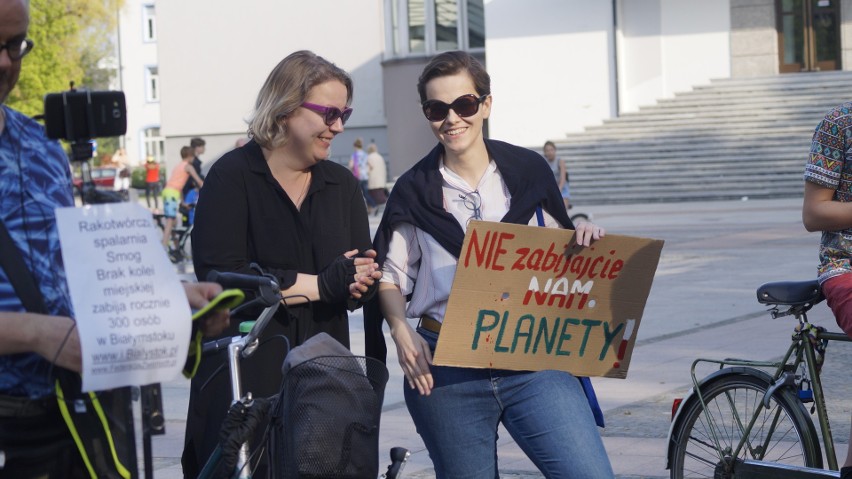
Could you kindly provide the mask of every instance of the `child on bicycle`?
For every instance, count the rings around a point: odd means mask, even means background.
[[[804,175],[805,186],[802,216],[804,226],[809,231],[822,231],[819,255],[818,278],[828,305],[832,311],[838,324],[848,336],[852,336],[852,273],[852,238],[852,162],[846,161],[852,150],[852,101],[833,108],[816,127]],[[850,433],[849,447],[846,460],[841,470],[841,479],[852,479],[852,433]]]
[[[185,146],[180,149],[181,159],[181,163],[174,168],[171,173],[162,194],[163,202],[163,210],[165,221],[162,243],[165,248],[168,248],[172,230],[174,228],[178,211],[178,207],[181,201],[181,192],[187,181],[191,177],[195,180],[197,184],[202,185],[203,181],[199,176],[192,165],[192,161],[194,157],[194,151],[190,146]]]

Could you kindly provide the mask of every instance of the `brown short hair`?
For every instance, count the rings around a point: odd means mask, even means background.
[[[183,146],[180,151],[181,158],[183,159],[190,158],[194,157],[194,148],[190,146]]]
[[[190,147],[194,148],[204,146],[206,145],[206,141],[199,137],[195,137],[191,139],[190,143]]]
[[[463,71],[467,72],[471,77],[478,95],[491,94],[490,83],[490,77],[485,68],[477,59],[466,52],[460,51],[450,51],[436,55],[424,68],[418,80],[417,87],[421,103],[427,100],[425,91],[426,85],[430,80],[439,77],[454,75]]]
[[[293,53],[284,58],[270,73],[258,94],[254,112],[249,120],[249,133],[261,147],[272,148],[282,145],[286,142],[286,132],[278,120],[289,115],[304,102],[311,88],[317,85],[334,80],[340,81],[347,88],[347,105],[352,102],[353,84],[350,76],[346,72],[327,60],[307,50],[301,50]]]

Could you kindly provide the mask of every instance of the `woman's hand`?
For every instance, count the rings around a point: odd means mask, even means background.
[[[434,385],[433,378],[430,371],[430,366],[432,362],[432,356],[428,343],[405,321],[399,321],[391,329],[391,335],[396,345],[399,362],[409,386],[413,389],[416,387],[421,395],[429,395]]]
[[[417,388],[421,395],[429,395],[434,386],[433,378],[430,371],[432,356],[428,343],[409,324],[405,317],[406,301],[400,290],[398,285],[382,281],[379,285],[379,300],[381,309],[390,328],[391,335],[397,348],[399,363],[409,385],[412,389]]]
[[[580,222],[575,225],[575,239],[577,244],[581,246],[590,246],[593,240],[599,240],[605,236],[605,229],[595,224],[588,222]]]
[[[383,276],[379,268],[379,264],[374,261],[378,253],[371,249],[365,251],[361,257],[356,257],[354,261],[356,272],[354,276],[354,282],[349,285],[349,291],[352,298],[359,299]],[[343,253],[348,259],[358,254],[358,249]]]

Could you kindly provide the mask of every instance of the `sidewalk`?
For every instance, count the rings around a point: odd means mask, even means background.
[[[814,278],[819,235],[805,232],[800,223],[801,200],[765,200],[761,201],[611,206],[594,210],[594,221],[606,227],[609,233],[665,239],[663,254],[637,338],[627,379],[593,379],[608,425],[601,435],[618,478],[648,478],[669,477],[665,467],[666,441],[673,397],[684,395],[691,385],[689,368],[695,357],[746,357],[765,360],[779,356],[787,347],[793,324],[790,318],[772,319],[755,300],[754,291],[763,282]],[[413,454],[405,470],[407,478],[433,478],[429,458],[411,422],[402,397],[402,377],[391,339],[386,337],[389,347],[388,367],[390,374],[383,411],[380,440],[384,452],[397,445],[408,448]],[[179,379],[163,385],[167,435],[153,438],[156,479],[182,478],[180,465],[189,383]],[[516,478],[542,477],[503,429],[498,444],[501,477]],[[849,402],[833,411],[839,419],[831,423],[842,459],[849,434]],[[361,312],[350,315],[352,342],[356,354],[364,349]],[[837,330],[824,303],[812,310],[811,321]],[[836,357],[840,378],[832,388],[844,388],[845,362]],[[374,228],[379,219],[370,217]],[[827,368],[834,361],[830,353]]]

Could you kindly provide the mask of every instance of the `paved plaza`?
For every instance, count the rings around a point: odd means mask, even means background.
[[[819,234],[806,232],[800,222],[801,199],[771,200],[617,205],[576,209],[593,213],[593,219],[610,233],[666,240],[661,259],[640,327],[627,379],[593,379],[608,424],[601,434],[618,478],[646,478],[669,477],[665,465],[666,441],[673,397],[685,394],[691,384],[689,369],[695,357],[746,357],[769,360],[784,353],[794,324],[789,317],[772,320],[755,298],[755,288],[768,281],[814,279]],[[404,446],[413,452],[405,477],[423,478],[434,477],[429,458],[411,422],[402,397],[402,377],[392,342],[388,336],[390,377],[383,410],[380,441],[383,451],[393,446]],[[163,385],[167,435],[153,438],[156,479],[182,478],[179,459],[182,450],[189,382],[179,379]],[[501,477],[518,478],[542,477],[505,431],[501,430],[498,450]],[[852,348],[842,344],[829,352],[824,376],[829,399],[848,397],[843,365],[852,360]],[[851,401],[835,400],[831,403],[834,431],[842,461],[849,432]],[[363,351],[363,329],[360,311],[350,315],[353,350]],[[811,321],[837,330],[824,303],[812,310]],[[373,229],[379,218],[371,218]]]

